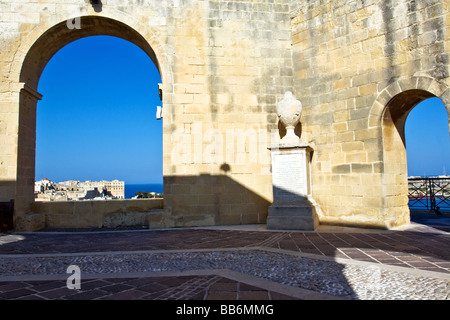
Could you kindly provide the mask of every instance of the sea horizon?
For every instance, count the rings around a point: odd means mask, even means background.
[[[137,192],[150,192],[163,193],[163,183],[157,184],[159,183],[139,184],[133,184],[125,183],[125,199],[130,199],[135,196],[136,191]]]

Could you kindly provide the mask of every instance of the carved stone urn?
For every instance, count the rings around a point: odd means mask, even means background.
[[[283,100],[279,101],[276,107],[277,114],[281,123],[285,126],[286,130],[286,135],[281,139],[280,144],[296,144],[300,143],[300,138],[296,135],[294,131],[296,126],[300,121],[301,114],[302,110],[302,105],[300,101],[295,99],[291,91],[287,91],[284,95]]]

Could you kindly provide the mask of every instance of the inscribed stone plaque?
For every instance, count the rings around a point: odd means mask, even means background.
[[[285,145],[271,146],[273,190],[274,200],[272,204],[268,209],[267,228],[275,230],[315,230],[318,224],[317,214],[310,200],[309,175],[309,161],[312,150],[308,145]]]
[[[301,152],[273,154],[272,174],[273,178],[274,194],[275,198],[295,198],[298,196],[307,196],[307,179],[305,169],[305,153]]]

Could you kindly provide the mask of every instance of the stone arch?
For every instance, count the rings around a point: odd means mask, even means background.
[[[101,15],[97,14],[89,15],[85,15],[77,13],[73,14],[62,12],[52,14],[40,19],[40,23],[33,27],[24,38],[20,40],[20,45],[11,64],[10,75],[11,81],[17,83],[23,82],[23,67],[29,54],[30,49],[35,46],[38,40],[51,32],[55,35],[57,30],[74,31],[71,35],[76,37],[67,44],[81,38],[83,33],[87,36],[96,35],[107,35],[116,36],[129,41],[141,47],[149,56],[156,65],[160,73],[163,83],[172,83],[173,77],[170,60],[170,52],[157,36],[157,32],[150,26],[135,18],[131,15],[113,8],[103,8]],[[82,19],[80,22],[81,29],[68,29],[67,23],[76,19]],[[105,28],[106,24],[100,23],[98,21],[109,21],[115,28],[109,30]],[[94,30],[92,25],[88,25],[84,22],[90,22],[95,20],[94,25],[100,29]],[[31,87],[31,82],[27,84]],[[141,40],[137,40],[140,36]],[[124,28],[117,28],[121,26]],[[62,36],[64,32],[59,35]]]
[[[120,21],[111,18],[95,16],[81,16],[72,19],[79,19],[80,29],[75,28],[71,29],[67,28],[67,20],[58,23],[42,33],[40,27],[38,27],[30,33],[30,37],[22,43],[28,49],[23,57],[15,62],[21,65],[18,82],[24,83],[29,87],[36,89],[41,74],[47,63],[56,52],[66,45],[74,41],[84,37],[98,35],[106,35],[118,37],[133,43],[142,49],[151,59],[155,64],[160,73],[163,82],[170,82],[172,77],[170,70],[165,66],[169,65],[165,61],[161,46],[156,42],[154,36],[149,40],[141,33],[134,28]],[[18,51],[23,53],[23,49]],[[31,41],[33,45],[29,45]]]
[[[445,105],[450,119],[450,87],[444,83],[430,77],[424,76],[416,76],[410,78],[400,79],[394,82],[382,90],[378,95],[373,104],[369,114],[369,127],[380,127],[382,122],[383,116],[389,103],[393,101],[391,100],[398,95],[405,92],[409,92],[407,99],[408,104],[412,105],[408,112],[416,105],[425,99],[432,97],[438,97]]]
[[[17,174],[15,190],[16,207],[15,212],[16,217],[30,211],[30,204],[34,202],[35,149],[36,129],[36,109],[37,101],[43,97],[37,92],[37,88],[41,74],[53,55],[66,45],[72,42],[87,36],[104,35],[119,37],[140,47],[152,59],[160,73],[164,85],[159,89],[164,91],[164,87],[167,83],[171,84],[172,74],[161,46],[151,32],[138,23],[134,23],[127,15],[123,17],[119,16],[120,20],[103,16],[93,15],[69,18],[69,20],[75,19],[81,28],[69,28],[66,20],[61,21],[42,31],[44,26],[36,26],[19,48],[12,70],[11,78],[14,82],[19,84],[19,124],[17,142]],[[129,24],[121,21],[132,22]],[[157,86],[154,90],[158,90]]]
[[[400,225],[409,222],[408,191],[408,178],[404,129],[407,117],[411,110],[418,104],[428,98],[437,97],[443,102],[447,110],[449,117],[449,128],[450,126],[450,89],[447,85],[432,78],[419,76],[406,79],[401,79],[391,84],[380,92],[373,105],[369,117],[369,127],[379,128],[379,136],[382,167],[381,171],[383,184],[384,219],[388,225]]]

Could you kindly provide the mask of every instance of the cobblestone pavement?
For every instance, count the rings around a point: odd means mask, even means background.
[[[86,232],[41,232],[0,234],[0,300],[20,299],[107,300],[227,300],[354,299],[364,300],[387,299],[448,300],[450,296],[450,236],[447,225],[412,225],[394,230],[365,230],[349,228],[322,227],[314,232],[267,231],[263,225],[250,226],[155,230],[96,231]],[[81,289],[75,290],[67,288],[67,280],[70,275],[66,272],[69,265],[78,265],[81,271]]]

